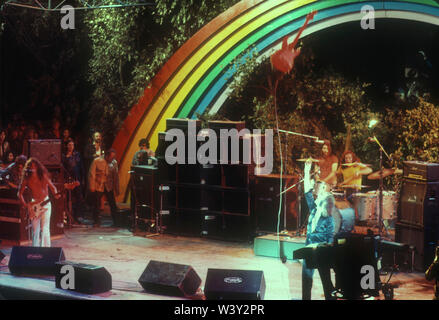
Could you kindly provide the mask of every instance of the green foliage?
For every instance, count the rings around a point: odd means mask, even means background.
[[[9,56],[7,72],[11,70],[16,74],[1,74],[10,81],[7,85],[14,87],[18,83],[23,92],[18,97],[15,92],[5,94],[5,103],[11,105],[10,113],[21,113],[27,118],[45,120],[57,115],[55,109],[62,110],[63,122],[67,125],[75,126],[75,119],[67,114],[75,113],[69,108],[80,103],[81,98],[78,93],[80,89],[82,67],[77,65],[76,59],[81,55],[78,45],[79,38],[75,37],[75,32],[64,30],[60,27],[60,15],[39,10],[24,9],[19,7],[4,6],[0,16],[0,37],[3,45],[2,56]]]
[[[305,48],[297,59],[292,73],[281,77],[271,70],[268,59],[259,64],[258,54],[251,56],[241,65],[235,62],[239,75],[232,83],[233,92],[220,114],[232,119],[245,119],[249,128],[276,128],[273,87],[276,79],[280,79],[276,93],[278,112],[279,128],[331,140],[334,152],[339,158],[346,148],[354,151],[363,163],[369,163],[375,171],[379,169],[380,149],[377,143],[368,141],[368,137],[376,137],[387,153],[392,156],[390,161],[383,152],[383,167],[402,167],[402,160],[419,160],[436,162],[439,155],[439,107],[421,100],[415,105],[402,107],[401,102],[395,99],[392,105],[379,111],[373,108],[374,103],[365,91],[372,84],[362,82],[358,79],[350,79],[330,68],[320,69],[315,66],[313,52],[309,49]],[[311,155],[315,157],[319,155],[321,145],[313,144],[311,139],[290,135],[281,134],[281,143],[283,147],[284,172],[293,173],[297,165],[296,159]],[[280,172],[280,154],[277,136],[274,142],[274,172]],[[398,179],[392,178],[385,181],[386,186],[396,190]],[[378,124],[374,128],[369,128],[370,119],[378,120]],[[350,128],[350,141],[347,141],[348,128]]]
[[[439,155],[439,107],[421,99],[413,109],[389,112],[387,118],[390,126],[394,128],[394,139],[395,150],[392,155],[398,165],[401,166],[403,161],[408,160],[415,160],[433,162],[437,162]]]
[[[311,51],[305,49],[295,62],[295,67],[292,73],[281,77],[272,70],[268,58],[260,64],[257,52],[250,56],[243,65],[235,63],[239,75],[232,83],[233,92],[222,113],[232,118],[240,117],[246,120],[248,127],[265,129],[270,128],[276,128],[276,114],[274,106],[274,86],[277,78],[278,83],[276,94],[277,101],[279,128],[321,138],[330,139],[333,143],[334,152],[339,155],[344,151],[347,127],[351,126],[353,149],[361,156],[368,160],[371,146],[365,146],[364,142],[371,133],[366,129],[369,118],[380,116],[371,112],[368,101],[365,96],[365,88],[370,84],[362,83],[357,79],[352,81],[330,69],[322,70],[314,70],[314,56]],[[292,174],[297,164],[294,160],[309,155],[319,156],[321,145],[314,144],[311,139],[298,136],[281,134],[281,143],[286,149],[282,151],[284,158],[284,171]],[[280,172],[280,158],[277,138],[274,143],[275,171]],[[250,106],[251,112],[245,112],[245,105]]]
[[[206,0],[201,2],[190,0],[175,1],[171,0],[157,0],[154,7],[142,7],[88,11],[85,20],[92,47],[92,55],[89,62],[90,70],[88,79],[94,89],[90,103],[90,113],[92,122],[96,128],[104,132],[110,141],[118,131],[130,108],[138,101],[147,85],[158,71],[177,49],[205,24],[237,2],[239,0]],[[116,2],[113,0],[107,0],[108,5]]]

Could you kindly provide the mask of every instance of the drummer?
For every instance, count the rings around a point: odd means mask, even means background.
[[[346,197],[348,201],[352,202],[352,194],[361,190],[362,180],[362,176],[370,174],[373,170],[363,163],[362,163],[353,151],[348,150],[343,153],[341,159],[342,163],[337,173],[343,174],[343,182],[339,185],[344,186],[353,186],[346,189]]]
[[[331,145],[329,140],[325,140],[321,150],[321,157],[317,160],[319,160],[318,166],[319,166],[320,173],[318,177],[318,180],[326,183],[332,187],[336,186],[337,180],[336,176],[338,165],[338,159],[333,153],[332,155],[332,150]]]

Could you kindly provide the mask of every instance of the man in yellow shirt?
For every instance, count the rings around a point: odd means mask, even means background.
[[[343,153],[342,158],[342,164],[339,170],[343,176],[343,180],[342,185],[347,185],[351,186],[356,189],[362,185],[362,176],[370,174],[373,170],[366,165],[361,163],[354,153],[348,150]]]
[[[348,201],[351,201],[352,194],[361,190],[362,180],[362,176],[370,174],[373,170],[366,165],[361,163],[358,158],[353,152],[348,150],[344,152],[341,158],[342,164],[340,167],[338,172],[343,175],[343,181],[340,185],[345,187],[350,186],[346,190],[346,197]]]

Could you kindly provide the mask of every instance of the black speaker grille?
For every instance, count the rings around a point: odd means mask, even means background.
[[[158,294],[177,296],[191,295],[195,294],[201,283],[201,279],[193,269],[191,266],[179,264],[169,263],[151,260],[139,279],[139,282],[145,290],[145,291]]]

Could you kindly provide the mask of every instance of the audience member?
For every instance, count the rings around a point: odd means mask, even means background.
[[[10,137],[9,141],[10,149],[14,154],[21,154],[22,150],[23,143],[19,136],[19,131],[17,128],[13,128],[11,132],[10,133]]]
[[[92,208],[93,213],[94,225],[96,227],[100,225],[100,218],[101,200],[105,190],[105,184],[107,179],[108,173],[108,164],[103,155],[94,159],[90,167],[88,178],[88,184],[90,193],[90,197]]]
[[[72,205],[73,217],[76,223],[80,223],[80,219],[83,218],[84,204],[83,194],[84,178],[84,170],[82,160],[79,152],[75,150],[75,144],[73,140],[69,139],[67,146],[66,152],[62,156],[62,162],[67,174],[66,179],[66,183],[79,182],[79,186],[76,187],[70,192]]]
[[[14,159],[15,159],[14,155],[12,151],[8,151],[3,159],[3,168],[6,168],[13,163],[14,163]]]
[[[10,149],[9,143],[10,142],[6,141],[6,130],[2,129],[1,131],[0,129],[0,160],[2,160],[3,161],[7,154]]]
[[[113,219],[113,224],[115,224],[116,219],[116,215],[118,211],[118,208],[116,204],[115,197],[119,195],[119,183],[118,168],[118,164],[116,159],[116,151],[113,149],[109,149],[105,154],[105,159],[108,165],[108,175],[105,184],[105,195],[109,204],[111,211],[111,215]]]

